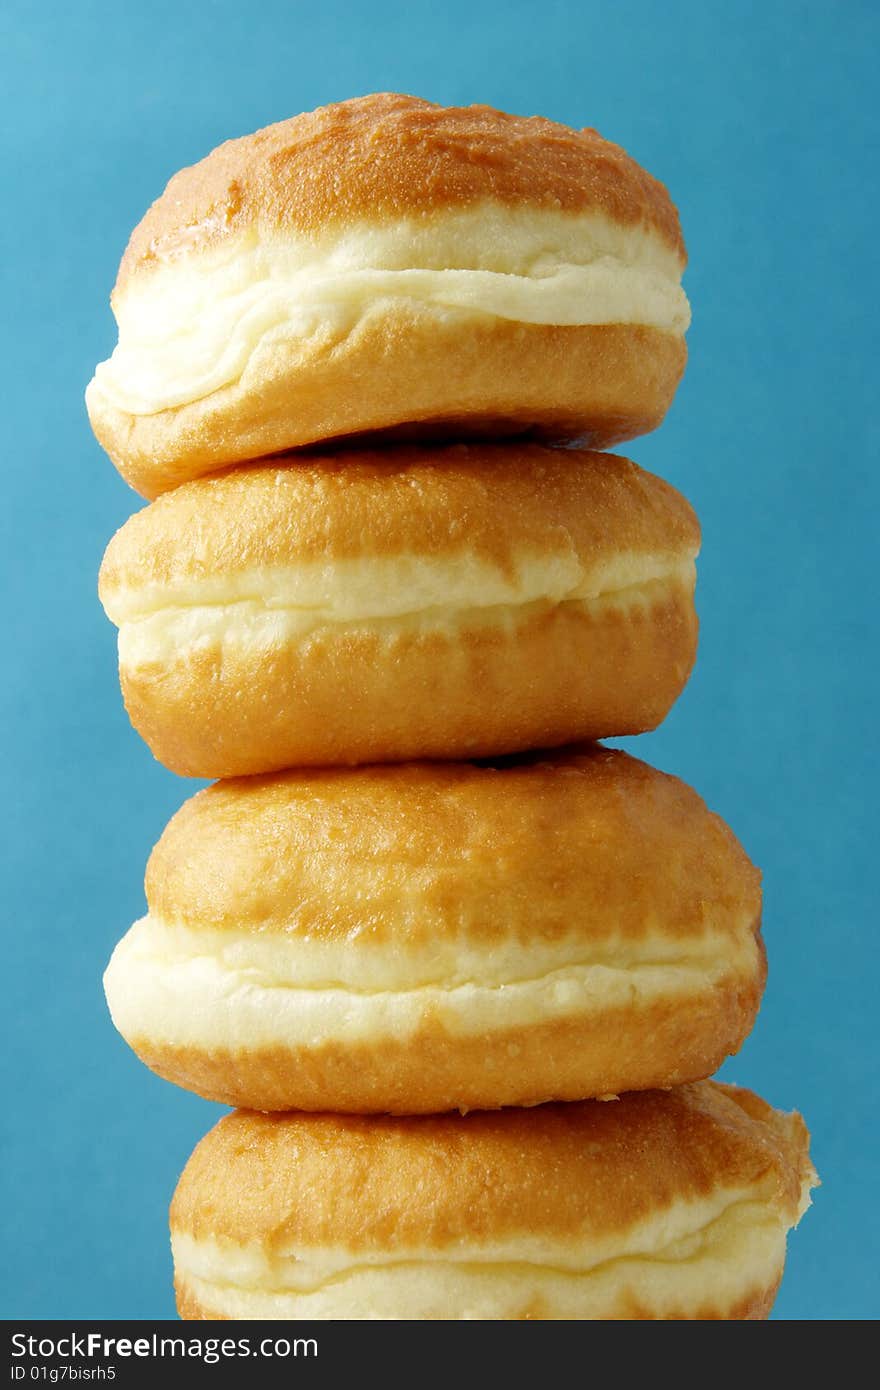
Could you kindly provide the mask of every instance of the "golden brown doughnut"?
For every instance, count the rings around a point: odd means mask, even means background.
[[[616,750],[591,747],[482,764],[424,764],[294,773],[220,783],[194,796],[173,818],[151,856],[146,878],[148,913],[117,946],[104,981],[115,1024],[140,1057],[161,1076],[213,1100],[252,1108],[417,1113],[581,1099],[706,1077],[739,1047],[753,1025],[767,973],[760,931],[760,876],[727,826],[684,783]]]
[[[779,1113],[749,1091],[706,1081],[669,1091],[629,1094],[616,1101],[442,1117],[373,1118],[235,1113],[226,1117],[201,1141],[183,1172],[170,1211],[178,1309],[184,1319],[460,1320],[761,1319],[767,1316],[783,1272],[787,1230],[798,1223],[817,1179],[808,1154],[808,1133],[800,1115]]]
[[[108,614],[118,626],[121,684],[131,720],[161,762],[185,776],[224,777],[305,765],[392,761],[422,757],[467,758],[646,730],[660,723],[685,683],[695,656],[697,628],[693,599],[699,527],[689,504],[667,484],[620,457],[516,443],[322,456],[237,469],[181,486],[130,518],[109,545],[101,570],[100,594]]]
[[[523,119],[484,107],[444,108],[410,97],[383,93],[329,106],[222,145],[198,164],[177,174],[132,234],[111,300],[119,325],[119,345],[88,386],[87,402],[94,431],[124,476],[148,498],[220,466],[330,439],[386,430],[445,437],[529,432],[604,446],[650,431],[663,419],[684,368],[689,308],[680,284],[686,256],[676,211],[665,189],[621,150],[591,130],[577,131],[540,118]]]

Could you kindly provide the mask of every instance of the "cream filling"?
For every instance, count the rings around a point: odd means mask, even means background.
[[[236,576],[218,576],[194,582],[120,589],[103,594],[107,614],[119,627],[119,659],[126,668],[173,661],[186,651],[216,645],[274,647],[298,640],[323,627],[391,622],[430,629],[470,622],[479,626],[506,625],[534,604],[616,604],[627,608],[656,600],[662,591],[680,588],[691,594],[697,577],[692,557],[622,555],[586,572],[573,549],[546,559],[527,559],[506,573],[468,555],[445,561],[402,556],[392,560],[370,559],[252,571]]]
[[[244,931],[190,928],[147,917],[136,923],[116,947],[103,980],[114,1025],[127,1040],[147,1039],[169,1045],[249,1051],[261,1047],[319,1047],[331,1041],[352,1045],[387,1040],[407,1041],[419,1032],[427,1020],[453,1037],[469,1037],[567,1019],[592,1017],[615,1008],[636,1009],[661,997],[682,1000],[755,973],[757,949],[749,923],[735,939],[708,926],[699,936],[683,940],[652,933],[636,945],[611,940],[593,944],[576,935],[554,945],[491,944],[481,948],[451,941],[411,950],[353,942],[327,943]]]
[[[403,1248],[395,1250],[294,1247],[272,1251],[211,1239],[196,1240],[184,1232],[171,1231],[176,1278],[208,1308],[232,1318],[395,1319],[505,1319],[533,1309],[536,1316],[579,1319],[628,1315],[627,1300],[658,1315],[716,1306],[722,1311],[775,1284],[784,1266],[787,1222],[767,1194],[755,1189],[717,1192],[704,1201],[682,1201],[629,1229],[591,1238],[524,1234],[481,1244],[462,1241],[447,1248]]]
[[[110,359],[97,367],[91,389],[116,409],[145,416],[196,401],[239,380],[264,355],[283,349],[293,354],[316,338],[327,345],[340,342],[371,314],[399,307],[461,318],[482,315],[520,323],[577,326],[617,323],[645,325],[683,336],[691,317],[676,253],[644,227],[620,227],[600,216],[482,207],[379,227],[367,225],[313,239],[291,235],[264,241],[254,229],[199,251],[182,245],[158,252],[158,264],[129,283],[114,300],[120,340]]]

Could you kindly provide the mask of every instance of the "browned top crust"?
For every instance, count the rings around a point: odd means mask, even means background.
[[[697,938],[707,930],[734,935],[750,933],[760,914],[760,876],[729,829],[685,783],[617,750],[590,745],[578,750],[531,754],[480,764],[415,764],[293,772],[219,782],[190,799],[172,819],[151,856],[145,881],[149,907],[160,918],[198,928],[233,929],[356,944],[392,942],[398,949],[444,941],[536,944],[570,938],[592,941]]]
[[[101,568],[100,591],[103,600],[122,587],[173,583],[313,560],[473,555],[505,571],[524,558],[577,553],[586,571],[625,551],[681,559],[697,552],[700,528],[690,504],[670,485],[619,456],[521,443],[458,445],[438,450],[410,447],[329,455],[292,455],[279,462],[237,468],[181,485],[132,516],[110,542]]]
[[[265,236],[282,231],[311,235],[328,225],[377,222],[493,202],[542,210],[595,211],[623,225],[645,224],[686,259],[678,216],[665,188],[617,146],[590,129],[579,131],[539,117],[521,118],[483,106],[446,108],[409,96],[385,93],[365,96],[320,108],[223,144],[197,164],[177,173],[134,231],[122,261],[114,294],[134,275],[175,254],[192,254],[232,234],[255,226]]]
[[[780,1113],[748,1091],[703,1081],[669,1091],[630,1093],[613,1102],[596,1101],[489,1113],[402,1118],[236,1112],[222,1119],[197,1147],[180,1180],[170,1211],[173,1232],[263,1246],[269,1254],[282,1248],[333,1245],[355,1251],[427,1247],[442,1251],[460,1241],[481,1243],[514,1236],[597,1237],[621,1233],[679,1201],[718,1198],[719,1213],[727,1195],[748,1192],[773,1206],[789,1225],[799,1216],[804,1186],[814,1177],[808,1155],[808,1133],[800,1116]]]

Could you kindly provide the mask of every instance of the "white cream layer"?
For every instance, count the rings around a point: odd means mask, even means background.
[[[630,1229],[591,1239],[523,1235],[485,1244],[462,1242],[448,1249],[347,1250],[296,1247],[267,1254],[262,1248],[209,1239],[196,1241],[184,1232],[171,1231],[176,1276],[204,1306],[229,1318],[352,1320],[487,1320],[511,1318],[533,1307],[537,1316],[579,1320],[627,1315],[634,1304],[658,1315],[714,1307],[733,1310],[744,1298],[773,1286],[784,1266],[787,1223],[773,1203],[772,1183],[767,1190],[723,1191],[693,1202],[680,1201]]]
[[[537,604],[621,605],[626,609],[661,598],[665,591],[693,592],[696,573],[693,557],[620,555],[586,572],[573,547],[548,558],[528,558],[505,572],[470,555],[441,560],[413,556],[309,564],[166,585],[155,584],[103,593],[106,614],[119,626],[119,663],[128,668],[173,661],[188,651],[213,645],[278,647],[330,626],[394,623],[436,630],[451,626],[509,624]]]
[[[323,345],[343,340],[366,316],[400,305],[416,311],[455,316],[484,315],[520,323],[558,325],[640,324],[683,336],[691,319],[688,302],[680,284],[682,268],[676,252],[646,227],[621,227],[600,216],[528,211],[489,206],[379,226],[366,225],[318,238],[290,235],[262,241],[254,229],[208,248],[171,253],[132,281],[113,300],[120,338],[111,358],[97,367],[92,387],[111,407],[140,416],[194,402],[241,379],[250,365],[282,344],[292,353],[318,339]]]
[[[151,915],[136,922],[114,951],[103,981],[116,1029],[129,1040],[148,1039],[170,1045],[247,1051],[264,1046],[319,1047],[329,1042],[356,1043],[407,1039],[418,1033],[426,1019],[452,1036],[466,1037],[571,1018],[587,1018],[614,1008],[637,1009],[658,999],[703,995],[738,978],[751,978],[757,965],[757,948],[749,922],[735,940],[708,925],[700,936],[680,940],[663,936],[661,928],[637,944],[611,941],[592,944],[576,936],[551,945],[489,944],[481,948],[448,942],[410,951],[349,941],[331,943],[267,933],[197,929],[165,923]]]

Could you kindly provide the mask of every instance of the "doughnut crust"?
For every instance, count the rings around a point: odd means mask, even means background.
[[[684,784],[617,750],[591,747],[482,764],[423,764],[287,774],[221,783],[197,794],[173,818],[150,858],[146,879],[148,913],[118,945],[104,979],[114,1023],[138,1055],[158,1074],[209,1099],[261,1110],[423,1113],[575,1100],[705,1078],[741,1045],[754,1023],[767,971],[760,931],[760,876],[727,826]]]
[[[778,1112],[747,1090],[705,1081],[675,1089],[625,1095],[618,1100],[459,1116],[362,1119],[324,1114],[269,1116],[240,1111],[226,1117],[200,1142],[182,1174],[170,1211],[178,1309],[183,1319],[462,1320],[763,1319],[769,1311],[783,1271],[787,1230],[798,1223],[817,1179],[809,1159],[807,1130],[799,1115]]]
[[[131,517],[108,546],[100,576],[100,599],[118,627],[122,691],[132,722],[160,761],[182,775],[224,778],[298,766],[484,756],[645,730],[659,724],[684,686],[695,656],[697,628],[693,597],[700,528],[688,503],[671,487],[621,457],[519,443],[308,457],[239,469],[184,485]]]
[[[331,105],[225,143],[198,164],[177,174],[131,236],[111,299],[120,332],[114,356],[99,366],[86,396],[94,432],[128,481],[148,497],[225,465],[323,441],[374,432],[436,437],[533,433],[605,446],[654,429],[669,406],[685,365],[689,308],[680,284],[686,258],[677,213],[665,189],[619,148],[591,130],[577,131],[543,119],[515,117],[483,106],[447,109],[410,97],[383,93]]]

